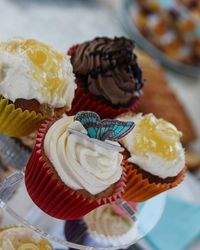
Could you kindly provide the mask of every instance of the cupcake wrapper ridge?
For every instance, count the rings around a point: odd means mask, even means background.
[[[9,104],[8,100],[1,97],[0,98],[0,133],[6,135],[14,137],[25,136],[36,130],[44,119],[44,117],[42,114],[38,114],[34,111],[30,112],[28,110],[22,111],[22,109],[18,108],[16,109],[14,105],[15,104]]]
[[[184,168],[174,181],[170,183],[150,183],[150,181],[146,178],[144,178],[142,174],[137,171],[132,164],[130,164],[126,161],[125,165],[126,169],[127,177],[127,183],[125,192],[123,196],[123,199],[127,201],[139,202],[143,202],[157,195],[170,189],[175,187],[182,182],[185,176],[186,170],[186,168]]]
[[[124,193],[126,182],[126,175],[124,171],[121,178],[117,183],[114,184],[114,190],[113,195],[104,198],[98,199],[92,198],[87,198],[79,192],[68,187],[60,180],[55,175],[52,170],[52,166],[48,165],[50,164],[44,160],[42,154],[42,146],[44,137],[48,129],[54,121],[47,121],[41,125],[36,141],[35,147],[29,160],[26,168],[25,177],[25,182],[27,190],[30,196],[36,205],[42,210],[49,215],[58,219],[67,220],[79,219],[80,218],[95,208],[104,204],[112,202],[122,198],[122,194]]]

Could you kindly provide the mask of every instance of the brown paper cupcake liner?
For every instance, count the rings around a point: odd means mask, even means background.
[[[122,195],[124,192],[126,184],[126,175],[124,170],[120,180],[113,185],[113,191],[112,195],[105,197],[97,199],[93,196],[87,197],[79,191],[74,190],[65,185],[57,175],[54,170],[52,165],[44,158],[42,151],[44,138],[47,131],[54,121],[50,120],[52,121],[47,121],[41,125],[38,134],[35,147],[30,158],[26,168],[25,177],[25,182],[27,190],[30,196],[36,205],[42,210],[49,215],[56,218],[64,220],[71,220],[80,218],[92,210],[104,204],[112,202],[122,198]]]
[[[140,202],[146,201],[147,200],[157,195],[170,189],[175,187],[183,181],[186,172],[186,168],[183,169],[178,175],[175,179],[174,181],[170,182],[163,183],[159,182],[158,183],[154,182],[150,182],[150,180],[146,178],[140,173],[138,171],[135,167],[134,169],[134,164],[130,163],[127,161],[125,161],[125,165],[127,176],[127,183],[125,192],[123,196],[123,199],[127,201]]]
[[[112,105],[107,103],[95,96],[89,92],[86,92],[85,89],[80,86],[82,84],[78,83],[81,81],[77,78],[77,87],[74,98],[72,104],[71,110],[66,114],[71,115],[75,115],[77,112],[82,111],[93,111],[97,113],[98,113],[101,118],[101,119],[110,118],[112,119],[121,114],[130,111],[134,112],[137,108],[139,104],[139,100],[137,97],[133,99],[129,106],[127,107],[115,107]],[[69,55],[73,55],[71,54],[76,50],[79,45],[76,45],[69,49],[70,50],[66,53]]]
[[[24,136],[29,134],[34,131],[39,127],[41,123],[44,119],[44,117],[42,114],[38,114],[34,111],[30,112],[28,110],[22,111],[22,109],[18,108],[16,109],[14,105],[15,104],[9,104],[9,100],[2,98],[4,97],[0,97],[0,133],[3,134],[14,137]]]

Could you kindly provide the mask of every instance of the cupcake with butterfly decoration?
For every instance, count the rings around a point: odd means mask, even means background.
[[[26,188],[30,196],[37,206],[52,217],[65,220],[78,219],[97,207],[121,198],[125,187],[125,175],[122,163],[123,159],[121,152],[123,149],[117,141],[133,129],[134,123],[115,120],[100,120],[99,116],[93,112],[78,112],[75,116],[66,116],[58,120],[47,121],[41,125],[37,137],[35,146],[26,168],[25,177]]]
[[[94,39],[72,47],[68,52],[71,57],[71,61],[76,78],[77,87],[72,104],[72,108],[69,114],[74,114],[79,111],[90,110],[97,112],[101,118],[113,118],[122,113],[129,111],[133,111],[136,109],[142,90],[143,85],[142,72],[137,62],[137,57],[134,52],[135,43],[125,37],[121,37],[112,39],[105,37],[99,37]]]

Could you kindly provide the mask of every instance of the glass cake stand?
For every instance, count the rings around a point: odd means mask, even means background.
[[[42,211],[33,203],[26,190],[24,182],[24,173],[23,169],[30,153],[12,139],[4,136],[0,136],[0,156],[3,160],[16,168],[16,173],[6,178],[0,185],[0,207],[5,210],[3,226],[10,225],[23,225],[31,229],[40,235],[51,241],[54,247],[88,250],[99,249],[125,249],[137,242],[151,231],[158,222],[161,217],[164,210],[166,198],[165,193],[155,197],[139,205],[136,213],[124,200],[118,200],[117,203],[130,217],[134,223],[134,230],[127,240],[126,237],[122,239],[120,237],[108,242],[100,239],[90,233],[82,220],[64,221],[53,218],[49,216]]]

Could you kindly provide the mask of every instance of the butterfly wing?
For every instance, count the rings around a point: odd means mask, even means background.
[[[90,138],[98,138],[98,127],[100,122],[100,118],[95,112],[89,111],[81,111],[83,112],[78,112],[75,116],[75,120],[80,122],[84,127],[87,131]]]
[[[127,134],[132,130],[134,126],[134,122],[129,122],[131,121],[126,122],[117,120],[112,120],[106,119],[101,122],[101,124],[100,131],[96,132],[99,134],[99,138],[102,140],[107,140],[116,141],[123,137]]]
[[[101,121],[99,116],[95,112],[89,111],[81,111],[83,112],[78,112],[75,117],[75,120],[80,122],[84,127],[87,131],[90,138],[93,138],[98,139],[103,141],[107,140],[116,141],[123,137],[124,136],[132,130],[134,126],[134,122],[127,122],[123,121],[106,119]]]

